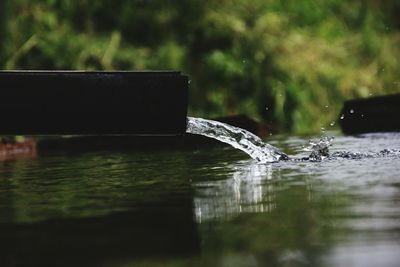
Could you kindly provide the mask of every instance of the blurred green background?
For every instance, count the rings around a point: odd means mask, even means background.
[[[193,116],[212,117],[243,113],[273,125],[283,132],[307,133],[320,131],[321,126],[331,130],[337,119],[343,100],[358,97],[365,97],[400,92],[400,1],[396,0],[299,0],[117,0],[1,0],[0,5],[0,69],[54,69],[113,70],[178,69],[191,78],[189,114]]]

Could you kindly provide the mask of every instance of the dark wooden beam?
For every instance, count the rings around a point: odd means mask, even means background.
[[[188,78],[177,72],[94,72],[68,71],[0,71],[0,134],[21,134],[25,135],[38,134],[133,134],[156,135],[179,135],[185,133],[188,98]]]
[[[339,116],[339,120],[341,128],[344,134],[357,134],[373,132],[389,132],[400,131],[400,94],[395,95],[391,95],[351,100],[345,102]]]

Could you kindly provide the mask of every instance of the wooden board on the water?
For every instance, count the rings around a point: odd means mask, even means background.
[[[344,134],[357,134],[375,132],[395,132],[400,131],[400,94],[392,95],[374,97],[362,99],[358,99],[346,101],[339,115],[339,123]]]
[[[48,71],[0,71],[0,90],[1,94],[0,107],[0,134],[19,135],[36,134],[134,134],[157,135],[179,135],[185,133],[188,98],[188,77],[174,71],[122,72]]]

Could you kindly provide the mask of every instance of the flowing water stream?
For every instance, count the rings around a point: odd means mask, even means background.
[[[266,163],[277,162],[281,160],[298,161],[320,161],[326,159],[336,159],[340,158],[351,159],[356,159],[386,156],[393,154],[400,154],[400,150],[388,148],[375,152],[362,153],[349,151],[337,151],[334,153],[330,154],[329,147],[332,146],[333,136],[323,136],[316,140],[310,140],[307,146],[304,146],[303,150],[309,152],[309,155],[302,158],[290,157],[279,149],[271,145],[266,143],[257,136],[247,130],[217,121],[200,118],[188,117],[187,124],[187,133],[200,135],[215,139],[221,142],[226,143],[237,149],[241,150],[260,163]]]
[[[244,129],[226,124],[221,122],[199,118],[188,117],[187,129],[187,133],[200,135],[215,139],[228,144],[247,153],[251,158],[255,159],[261,163],[275,162],[288,159],[288,156],[277,148],[262,141],[259,137]]]

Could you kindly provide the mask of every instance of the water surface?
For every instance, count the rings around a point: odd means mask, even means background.
[[[41,154],[35,159],[0,163],[0,208],[1,266],[12,266],[18,263],[33,263],[116,266],[389,266],[397,266],[400,261],[400,154],[400,134],[373,134],[351,137],[336,135],[329,152],[348,152],[364,155],[350,159],[345,157],[327,158],[320,161],[281,161],[277,163],[259,164],[240,151],[227,146],[212,146],[204,148],[179,147],[164,149],[97,150],[76,152],[56,151]],[[292,137],[278,136],[267,141],[296,159],[310,155],[304,148],[311,137]],[[378,153],[384,149],[394,149],[389,153]]]

